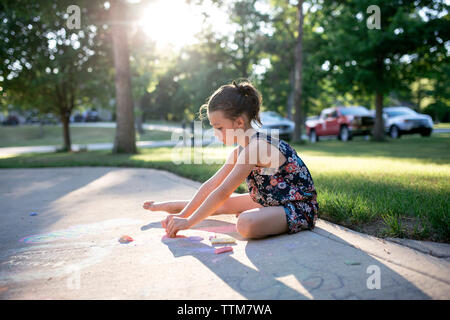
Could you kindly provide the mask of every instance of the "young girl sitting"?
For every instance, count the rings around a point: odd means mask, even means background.
[[[172,214],[161,222],[166,231],[168,237],[175,237],[178,231],[190,228],[211,215],[228,214],[235,214],[238,218],[236,227],[238,232],[245,238],[262,238],[267,236],[285,233],[295,233],[302,230],[314,228],[318,213],[317,194],[309,171],[294,149],[286,142],[252,129],[251,121],[261,124],[259,116],[260,106],[262,101],[260,93],[248,82],[237,84],[233,80],[232,84],[222,86],[209,98],[208,103],[200,108],[200,112],[206,108],[208,118],[219,140],[226,145],[239,144],[230,154],[224,165],[208,180],[200,187],[191,201],[178,201],[160,202],[148,201],[144,203],[143,208],[153,211],[165,211]],[[249,193],[232,196],[233,191],[246,179]]]

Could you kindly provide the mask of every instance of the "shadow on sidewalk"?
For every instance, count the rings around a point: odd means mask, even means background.
[[[198,241],[195,237],[177,238],[169,238],[163,237],[161,241],[166,245],[175,258],[187,256],[195,257],[231,288],[246,299],[410,299],[430,299],[430,297],[406,279],[380,261],[362,251],[351,246],[328,238],[331,234],[322,229],[321,235],[310,231],[303,231],[296,234],[274,236],[258,240],[249,240],[245,246],[245,257],[236,249],[234,253],[214,254],[214,247]],[[235,224],[211,219],[207,219],[191,229],[225,234],[240,240],[245,240],[235,231]],[[140,228],[144,231],[153,228],[162,228],[160,222],[154,222]],[[380,274],[379,289],[373,287],[377,287],[376,273]]]

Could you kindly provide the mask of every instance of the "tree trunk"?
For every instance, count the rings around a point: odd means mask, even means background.
[[[376,112],[374,129],[373,136],[373,140],[376,141],[383,141],[385,140],[384,127],[384,120],[382,115],[383,111],[383,94],[379,92],[376,92],[375,98],[375,102]]]
[[[304,120],[302,106],[301,102],[302,98],[302,57],[303,21],[303,9],[302,11],[303,0],[298,0],[298,32],[295,55],[294,95],[295,115],[295,130],[293,140],[293,142],[299,143],[303,143],[302,136],[302,129]]]
[[[375,96],[375,106],[376,110],[375,115],[375,123],[373,131],[373,141],[385,141],[384,127],[383,110],[383,93],[382,86],[384,79],[383,80],[384,70],[383,57],[377,57],[376,62],[376,77],[377,83],[381,86],[376,89]]]
[[[63,127],[63,135],[64,143],[63,150],[67,152],[70,152],[71,150],[71,145],[70,130],[69,126],[70,120],[70,114],[68,117],[66,114],[62,114],[64,115],[61,115],[61,119]]]
[[[44,127],[43,120],[44,119],[39,119],[39,138],[43,138],[44,136],[44,130],[43,125]]]
[[[114,62],[115,72],[116,104],[116,135],[113,149],[113,153],[136,153],[136,143],[134,117],[133,104],[131,90],[131,85],[129,59],[129,54],[126,24],[121,21],[121,16],[126,15],[124,13],[127,6],[118,0],[116,1],[111,1],[110,9],[111,11],[111,31],[113,43]]]
[[[295,73],[294,70],[291,70],[290,75],[290,87],[291,89],[288,97],[287,104],[287,111],[286,109],[288,119],[291,120],[293,119],[293,112],[294,98],[295,86],[294,77]]]

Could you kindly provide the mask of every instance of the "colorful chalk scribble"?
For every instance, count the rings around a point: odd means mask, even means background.
[[[50,233],[30,235],[22,238],[18,241],[21,242],[30,244],[45,243],[52,242],[60,240],[67,240],[81,237],[87,235],[105,231],[108,228],[136,224],[143,222],[141,220],[127,219],[113,219],[97,223],[82,225],[74,226],[67,229],[55,231]]]

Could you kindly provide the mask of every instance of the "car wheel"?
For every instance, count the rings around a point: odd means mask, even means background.
[[[343,125],[340,129],[339,136],[338,135],[339,140],[346,142],[346,141],[351,140],[351,138],[350,133],[348,127],[344,126]]]
[[[392,139],[395,139],[400,138],[400,132],[397,126],[394,125],[393,127],[392,125],[389,131],[389,134]]]
[[[425,130],[427,131],[423,131],[420,133],[422,137],[427,137],[431,136],[432,130]]]
[[[319,139],[315,131],[316,130],[311,130],[309,135],[309,139],[311,143],[315,143],[318,142]]]

